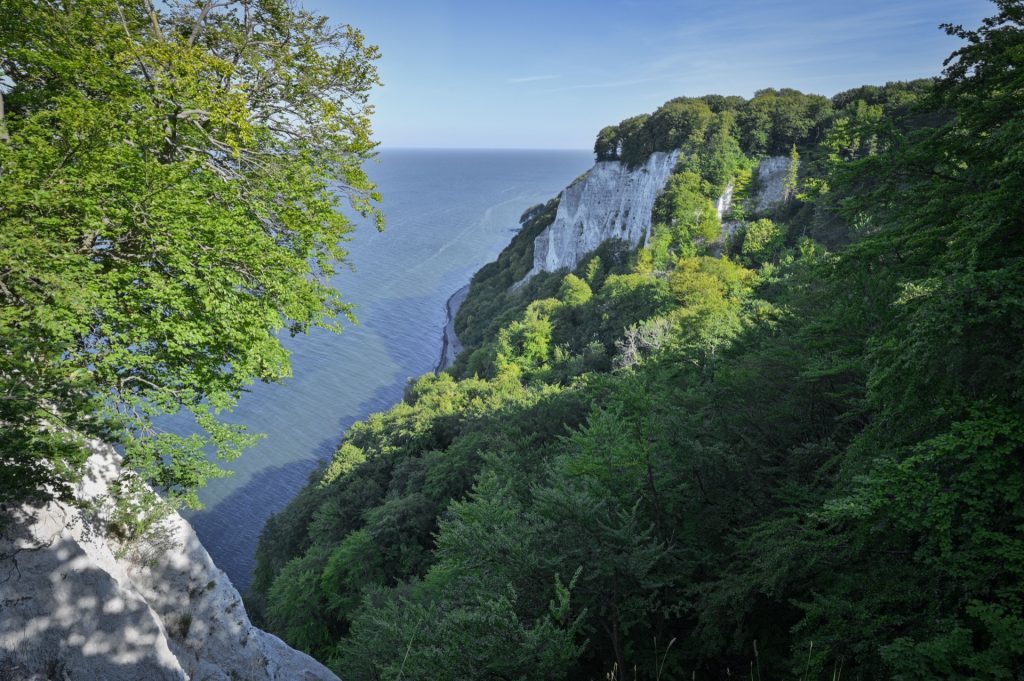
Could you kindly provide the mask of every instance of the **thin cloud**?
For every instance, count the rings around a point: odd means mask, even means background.
[[[580,84],[568,85],[541,90],[540,94],[549,94],[573,91],[618,88],[623,88],[651,82],[661,80],[661,77],[645,77],[638,78],[593,82]]]
[[[540,75],[536,76],[517,77],[508,79],[507,83],[525,83],[557,79],[561,76],[558,75]]]
[[[654,77],[646,77],[642,78],[627,79],[607,81],[583,84],[573,86],[569,89],[582,89],[611,88],[626,87],[658,80],[660,78]]]

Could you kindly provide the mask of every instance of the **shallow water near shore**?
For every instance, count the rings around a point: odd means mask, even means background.
[[[201,495],[206,508],[188,515],[204,546],[241,592],[249,587],[259,533],[268,518],[291,500],[322,461],[330,458],[348,426],[399,401],[406,381],[435,369],[439,360],[448,298],[468,281],[477,269],[494,259],[519,227],[518,218],[527,207],[550,199],[593,163],[588,151],[428,150],[385,150],[366,169],[383,194],[387,228],[380,234],[369,223],[360,223],[347,247],[354,272],[343,266],[333,281],[345,300],[355,304],[359,325],[348,324],[340,335],[319,330],[283,341],[291,352],[294,377],[281,384],[253,386],[228,419],[267,436],[231,465],[233,477],[212,481]]]

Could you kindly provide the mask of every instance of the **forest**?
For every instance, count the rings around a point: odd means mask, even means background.
[[[944,26],[959,46],[929,79],[863,86],[828,97],[782,87],[742,96],[682,97],[597,132],[595,159],[637,169],[655,152],[680,150],[679,161],[653,208],[646,243],[605,242],[574,269],[532,275],[534,239],[554,221],[560,197],[527,209],[507,249],[477,272],[454,324],[465,349],[450,368],[409,382],[401,403],[351,426],[334,455],[262,533],[247,607],[256,623],[328,665],[347,681],[466,679],[800,679],[1023,679],[1024,660],[1024,1],[994,0],[995,13],[978,27]],[[0,531],[27,505],[76,504],[117,547],[132,546],[177,508],[200,506],[198,490],[259,437],[225,417],[254,382],[282,382],[293,372],[286,337],[316,328],[339,330],[355,309],[329,282],[348,261],[345,245],[359,216],[382,226],[381,197],[362,166],[377,154],[371,123],[380,52],[358,30],[281,0],[186,1],[4,0],[0,27]],[[95,442],[116,443],[124,467],[105,500],[78,497]],[[757,167],[769,157],[788,161],[783,200],[760,206]],[[189,435],[161,429],[161,418],[189,416]],[[731,189],[733,206],[720,217],[716,202]]]
[[[595,143],[596,158],[638,165],[654,150],[682,149],[679,165],[652,212],[652,239],[638,248],[608,241],[573,272],[542,273],[511,290],[532,266],[532,239],[553,221],[558,199],[526,211],[522,228],[499,258],[479,271],[455,324],[466,349],[451,369],[410,382],[402,403],[351,427],[333,459],[263,532],[248,607],[260,624],[327,663],[346,679],[1020,679],[1024,669],[1024,91],[1024,6],[1004,0],[980,28],[944,27],[961,42],[936,79],[858,88],[829,98],[787,90],[762,90],[752,97],[675,98],[653,113],[602,129]],[[755,163],[767,154],[790,156],[785,201],[761,212],[743,199],[756,191]],[[735,187],[734,209],[720,221],[712,204],[729,183]]]

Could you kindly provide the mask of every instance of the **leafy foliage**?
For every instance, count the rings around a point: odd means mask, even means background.
[[[680,97],[669,101],[652,114],[631,117],[617,125],[602,128],[595,142],[595,153],[598,160],[620,160],[632,167],[642,165],[652,152],[678,149],[698,150],[720,130],[736,127],[736,141],[745,153],[754,156],[787,154],[794,145],[802,147],[819,143],[830,124],[834,109],[833,101],[819,95],[808,95],[792,89],[772,90],[759,90],[752,99],[714,95],[697,98]],[[848,94],[837,95],[836,101],[847,102]],[[874,94],[863,92],[861,98]]]
[[[214,418],[254,380],[275,381],[290,374],[288,355],[277,334],[322,326],[334,328],[350,308],[327,282],[346,253],[340,245],[352,226],[338,209],[343,202],[368,215],[377,197],[360,164],[372,155],[367,94],[378,79],[373,63],[378,53],[357,30],[275,1],[152,4],[89,0],[68,3],[7,1],[0,24],[3,133],[0,143],[0,378],[2,435],[0,501],[66,496],[83,468],[85,435],[121,441],[127,465],[173,504],[198,504],[194,489],[222,473],[203,451],[210,445],[222,459],[234,457],[255,438]],[[153,427],[154,415],[190,410],[206,437],[178,438]]]
[[[1019,2],[1004,1],[978,31],[948,27],[964,41],[937,82],[860,88],[828,100],[789,91],[762,91],[751,101],[709,95],[601,132],[598,152],[633,162],[670,132],[706,127],[658,204],[653,241],[620,259],[610,246],[572,272],[549,273],[512,292],[511,265],[528,247],[518,241],[474,281],[489,292],[463,324],[483,379],[464,372],[420,379],[397,408],[354,427],[330,472],[269,525],[262,541],[255,597],[266,623],[353,678],[726,678],[750,673],[755,678],[1013,679],[1024,665],[1024,392],[1024,262],[1020,59],[1024,18]],[[730,242],[715,244],[698,219],[721,186],[751,167],[716,129],[751,154],[801,152],[794,196],[768,216],[749,209]],[[301,621],[291,600],[315,612]],[[356,447],[367,461],[350,467]],[[303,585],[301,598],[281,580]]]

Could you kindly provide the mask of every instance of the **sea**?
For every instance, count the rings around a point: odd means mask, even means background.
[[[309,335],[282,338],[290,354],[294,376],[280,384],[255,384],[226,418],[266,437],[227,466],[234,475],[211,481],[200,494],[205,509],[186,514],[215,562],[244,594],[251,582],[259,533],[270,516],[284,508],[321,464],[331,458],[350,424],[398,403],[408,380],[434,370],[440,357],[447,299],[469,281],[475,271],[498,256],[519,227],[518,219],[526,208],[552,198],[594,163],[590,151],[466,150],[383,149],[365,168],[382,193],[386,228],[380,233],[367,220],[360,220],[346,247],[349,256],[332,281],[347,302],[354,303],[358,324],[347,324],[340,335],[315,328]],[[172,419],[170,429],[188,429]]]

